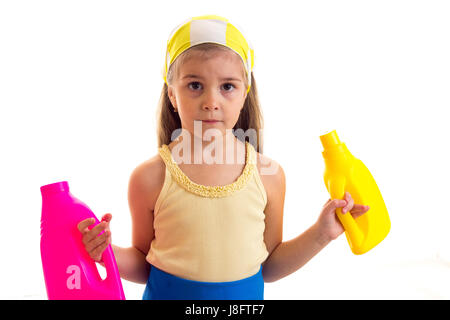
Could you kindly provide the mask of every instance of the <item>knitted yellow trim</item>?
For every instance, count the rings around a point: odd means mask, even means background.
[[[251,177],[256,167],[256,159],[253,146],[248,142],[246,140],[246,163],[243,172],[235,182],[224,186],[206,186],[198,184],[190,180],[183,172],[174,160],[168,146],[164,144],[158,150],[167,167],[175,180],[188,191],[204,197],[214,198],[225,197],[230,195],[244,188]]]

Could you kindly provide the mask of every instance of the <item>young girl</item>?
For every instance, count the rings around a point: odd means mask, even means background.
[[[158,154],[138,166],[131,174],[128,195],[132,221],[132,247],[124,248],[112,245],[121,277],[130,281],[146,284],[143,299],[263,299],[264,282],[273,282],[295,272],[329,243],[344,231],[335,214],[335,208],[340,208],[356,217],[366,212],[369,207],[355,204],[348,192],[343,200],[331,199],[325,204],[315,224],[293,240],[282,242],[282,225],[285,190],[285,174],[278,163],[262,154],[262,143],[261,139],[262,119],[253,71],[254,51],[241,32],[226,19],[218,16],[202,16],[190,19],[176,28],[169,37],[158,121]],[[89,228],[95,222],[88,218],[78,224],[86,249],[94,260],[101,262],[102,253],[111,242],[109,226],[112,216],[107,213],[96,227]]]

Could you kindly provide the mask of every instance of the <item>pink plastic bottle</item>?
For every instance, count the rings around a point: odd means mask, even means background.
[[[42,202],[41,231],[40,249],[47,294],[49,299],[66,300],[89,300],[93,299],[102,300],[113,299],[124,300],[125,298],[115,258],[110,244],[103,254],[102,259],[105,265],[107,276],[103,281],[98,271],[95,261],[88,254],[82,242],[82,235],[76,227],[81,220],[94,217],[96,223],[100,223],[88,206],[70,194],[67,180],[56,183],[41,186]]]

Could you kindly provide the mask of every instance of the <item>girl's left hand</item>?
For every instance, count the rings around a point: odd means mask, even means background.
[[[349,192],[345,192],[344,200],[334,199],[329,199],[324,206],[316,223],[319,230],[320,230],[321,236],[329,240],[334,240],[345,231],[337,216],[336,211],[337,208],[343,208],[342,211],[343,214],[351,214],[355,218],[356,218],[367,212],[370,208],[367,206],[359,204],[355,204]]]

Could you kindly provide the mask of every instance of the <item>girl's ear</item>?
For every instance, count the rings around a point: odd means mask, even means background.
[[[174,93],[173,87],[172,86],[168,86],[168,95],[173,107],[175,108],[177,107],[176,104],[176,99]]]

